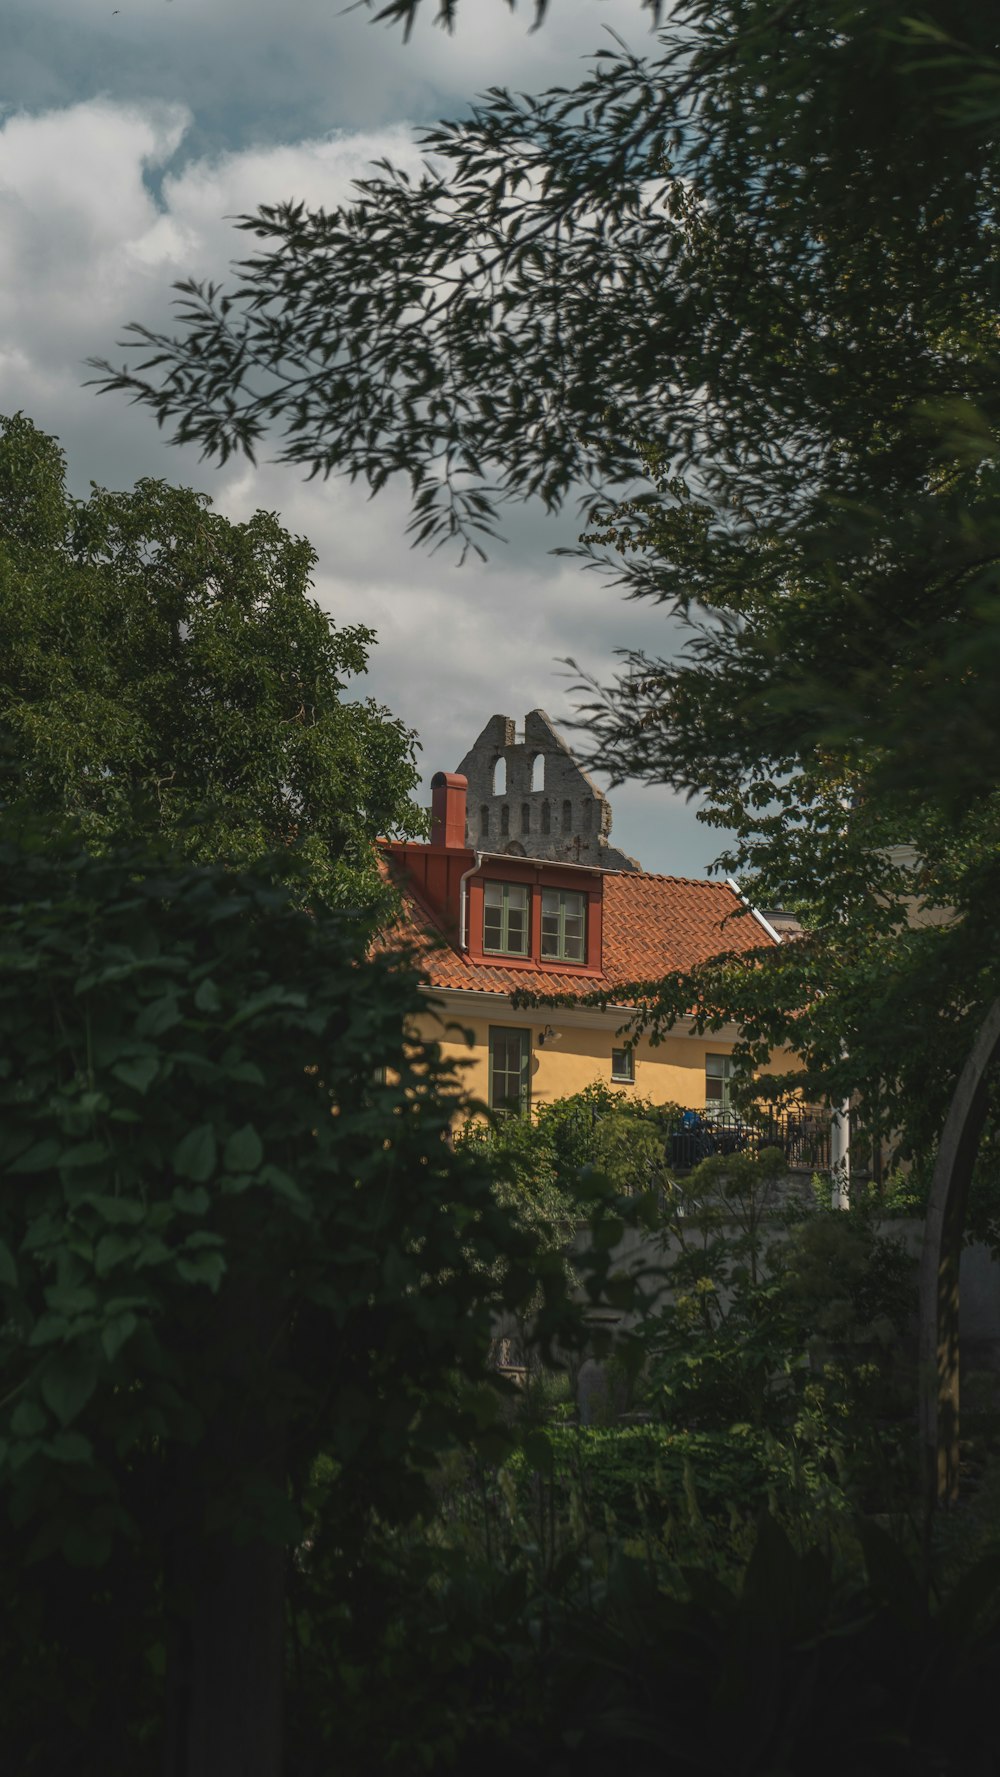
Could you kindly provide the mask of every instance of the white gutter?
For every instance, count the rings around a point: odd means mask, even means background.
[[[465,953],[468,949],[467,936],[467,882],[479,869],[486,854],[477,850],[474,855],[474,864],[460,877],[460,950]]]
[[[750,902],[736,881],[731,877],[726,877],[726,883],[750,912],[753,917],[775,943],[780,945],[783,941],[781,936],[766,919]]]

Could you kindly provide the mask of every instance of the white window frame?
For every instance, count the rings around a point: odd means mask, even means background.
[[[483,949],[486,954],[525,957],[530,954],[531,930],[531,893],[527,885],[487,879],[484,886],[483,921]],[[519,948],[510,945],[511,892],[524,897],[520,910],[523,914],[523,945]],[[501,890],[500,909],[500,945],[491,944],[487,940],[487,914],[498,905],[489,901],[490,890]]]
[[[582,891],[542,888],[541,956],[546,961],[563,961],[581,965],[586,962],[587,913],[587,897]],[[580,955],[568,955],[566,947],[566,932],[567,904],[571,900],[577,904],[579,911],[570,915],[581,920]],[[545,928],[546,916],[551,917],[551,909],[547,914],[546,897],[558,896],[556,946],[554,950],[547,948]]]
[[[523,1027],[490,1026],[488,1032],[488,1102],[490,1110],[497,1116],[528,1116],[530,1109],[530,1082],[532,1054],[530,1032]],[[498,1041],[503,1041],[505,1048],[510,1038],[516,1038],[520,1053],[520,1061],[517,1075],[518,1081],[517,1108],[513,1106],[509,1097],[501,1103],[496,1102],[494,1093],[495,1057]],[[511,1079],[513,1070],[506,1065],[503,1070],[504,1078]]]
[[[734,1071],[732,1054],[705,1053],[705,1109],[726,1112],[732,1110],[731,1089]],[[710,1079],[717,1080],[721,1083],[721,1092],[717,1098],[709,1096],[708,1086]],[[722,1064],[717,1068],[710,1069],[709,1062]]]

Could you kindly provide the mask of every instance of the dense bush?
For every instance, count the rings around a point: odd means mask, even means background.
[[[351,1777],[376,1769],[402,1774],[475,1770],[485,1777],[507,1777],[512,1768],[545,1777],[603,1777],[611,1761],[638,1777],[844,1777],[988,1777],[997,1742],[989,1677],[1000,1657],[1000,1554],[981,1560],[941,1602],[930,1601],[894,1541],[870,1524],[858,1525],[847,1561],[839,1548],[796,1543],[766,1514],[748,1536],[739,1573],[727,1584],[699,1560],[666,1577],[646,1549],[613,1549],[603,1565],[569,1548],[547,1559],[536,1542],[476,1553],[435,1538],[374,1537],[351,1565],[343,1550],[328,1551],[303,1575],[298,1597],[300,1751],[294,1777],[336,1769]]]
[[[350,1542],[374,1510],[390,1524],[427,1505],[426,1473],[448,1442],[486,1437],[496,1417],[485,1365],[494,1313],[534,1292],[539,1312],[563,1313],[562,1267],[498,1204],[482,1157],[447,1140],[458,1088],[436,1050],[407,1038],[418,978],[393,958],[366,956],[367,930],[344,914],[302,912],[272,875],[179,865],[135,851],[97,857],[7,811],[0,843],[0,1155],[8,1185],[0,1202],[0,1564],[7,1607],[1,1629],[6,1757],[23,1776],[77,1771],[80,1744],[105,1777],[130,1777],[166,1722],[174,1769],[217,1743],[271,1743],[280,1670],[284,1558],[303,1539],[303,1488],[320,1453],[336,1466],[324,1508],[331,1533]]]

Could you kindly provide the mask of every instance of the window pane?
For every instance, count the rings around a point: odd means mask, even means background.
[[[528,1107],[528,1072],[530,1051],[527,1031],[492,1027],[489,1034],[490,1054],[490,1108],[502,1114],[526,1114]]]
[[[585,898],[579,892],[545,889],[543,894],[542,939],[542,956],[549,958],[559,958],[582,963],[585,957]]]
[[[634,1078],[634,1052],[629,1049],[613,1049],[611,1071],[612,1079],[621,1081],[632,1082]]]
[[[486,908],[484,916],[484,932],[483,936],[484,948],[498,950],[502,948],[502,921],[501,910]]]
[[[721,1078],[706,1075],[706,1102],[721,1102],[723,1095],[723,1082]]]
[[[567,959],[582,961],[584,954],[584,931],[582,918],[566,918],[565,925],[564,953]]]
[[[508,916],[508,925],[506,950],[518,954],[525,954],[527,947],[527,937],[525,913],[521,908],[510,908]]]
[[[529,934],[529,892],[526,886],[489,881],[484,884],[484,916],[483,939],[484,949],[496,952],[519,955],[527,955]]]

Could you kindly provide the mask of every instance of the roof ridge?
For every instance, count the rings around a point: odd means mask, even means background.
[[[686,884],[690,886],[721,887],[729,889],[730,893],[734,892],[726,880],[707,877],[694,878],[650,871],[617,871],[606,873],[617,877],[624,881],[632,881],[639,879]]]

